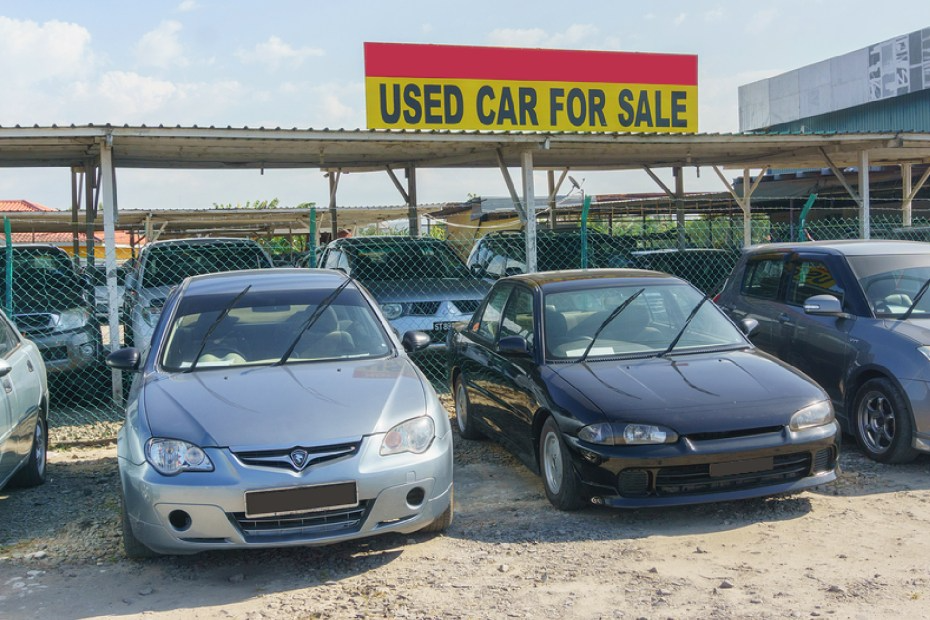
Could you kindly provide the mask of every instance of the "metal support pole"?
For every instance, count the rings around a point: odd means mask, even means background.
[[[337,171],[331,171],[328,173],[330,196],[329,205],[329,209],[331,220],[331,233],[333,241],[337,238],[338,228],[336,202],[336,195],[338,187],[339,178],[341,173]]]
[[[743,202],[741,206],[743,211],[743,235],[744,247],[752,244],[751,198],[752,192],[755,188],[750,186],[750,176],[748,167],[743,169]],[[761,178],[765,172],[759,174]]]
[[[79,226],[79,217],[80,201],[79,182],[76,169],[71,167],[71,187],[72,201],[71,210],[72,220],[71,224],[73,257],[71,257],[76,268],[80,268],[80,259],[79,255],[80,249]]]
[[[115,228],[117,220],[116,187],[112,156],[112,137],[108,135],[101,147],[100,164],[102,187],[101,198],[103,203],[104,237],[105,260],[108,306],[109,347],[111,353],[120,347],[119,324],[119,312],[120,300],[118,296],[117,265],[115,235]],[[114,369],[112,373],[112,394],[114,403],[122,403],[122,373]]]
[[[868,151],[863,150],[860,154],[859,187],[859,193],[861,197],[860,220],[860,234],[861,238],[866,240],[870,239],[870,190],[869,167],[869,156]]]
[[[677,246],[680,250],[686,247],[687,243],[685,224],[684,197],[684,190],[683,171],[681,167],[673,167],[673,172],[675,179],[675,198],[677,241]]]
[[[903,226],[911,227],[912,223],[912,165],[909,163],[901,164],[902,180],[902,222]]]
[[[548,200],[549,216],[549,229],[554,231],[556,220],[556,194],[555,175],[553,170],[547,170],[547,177]]]
[[[94,265],[94,237],[95,231],[94,227],[96,215],[95,189],[96,185],[96,162],[90,160],[85,163],[84,170],[85,210],[85,260],[88,267]]]
[[[311,204],[309,211],[307,248],[308,254],[308,266],[312,267],[316,267],[316,210],[315,204]]]
[[[414,238],[419,237],[419,221],[417,205],[416,184],[416,168],[412,167],[406,169],[407,178],[408,214],[408,218],[409,236]]]
[[[535,204],[535,192],[533,174],[533,152],[528,150],[522,152],[522,167],[524,199],[526,250],[526,268],[528,274],[537,271],[537,234]]]

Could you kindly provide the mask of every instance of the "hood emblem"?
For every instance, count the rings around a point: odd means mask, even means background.
[[[301,448],[296,448],[289,455],[292,464],[297,471],[301,471],[306,467],[310,460],[309,457],[309,453],[305,450]]]

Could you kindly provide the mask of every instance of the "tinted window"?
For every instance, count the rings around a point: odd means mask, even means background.
[[[500,336],[521,336],[532,346],[534,329],[533,297],[531,293],[525,289],[517,287],[511,296],[503,315],[500,330]]]
[[[829,268],[824,262],[816,260],[805,260],[790,263],[790,275],[786,297],[786,301],[791,304],[802,305],[810,297],[816,295],[832,295],[843,301],[844,297],[844,292]]]
[[[764,299],[776,299],[779,285],[784,268],[784,262],[781,257],[751,260],[747,265],[741,288],[741,294]]]
[[[360,243],[342,247],[351,256],[350,261],[353,275],[361,280],[372,281],[399,280],[414,278],[424,279],[445,278],[468,278],[472,276],[463,263],[442,241],[409,242],[403,241],[385,241]]]
[[[490,297],[480,316],[476,316],[470,328],[472,332],[488,340],[496,340],[498,334],[500,330],[500,326],[503,308],[512,287],[508,286],[502,286],[497,288],[492,292]]]

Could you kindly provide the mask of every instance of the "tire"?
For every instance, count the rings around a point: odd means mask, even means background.
[[[443,532],[451,526],[454,516],[454,486],[450,490],[450,502],[448,507],[439,517],[423,528],[419,531],[426,533],[439,533]]]
[[[127,558],[132,559],[145,559],[159,557],[159,554],[148,547],[138,540],[133,532],[126,507],[124,498],[121,494],[120,500],[121,512],[121,527],[124,552]]]
[[[858,444],[868,457],[881,463],[905,463],[914,460],[919,452],[912,447],[913,425],[910,412],[905,399],[896,386],[887,378],[876,378],[865,382],[856,394],[852,424],[852,430]]]
[[[43,407],[38,417],[33,436],[33,442],[28,460],[24,467],[17,472],[11,480],[12,485],[23,487],[33,487],[41,485],[46,481],[48,436],[46,415]]]
[[[549,417],[544,424],[540,437],[539,448],[539,464],[546,495],[552,505],[562,511],[572,511],[581,508],[584,502],[581,495],[580,484],[574,471],[570,455],[564,441],[560,430],[553,417]]]
[[[454,386],[454,401],[456,416],[456,421],[460,436],[465,439],[474,440],[482,438],[481,432],[477,430],[468,398],[466,385],[464,377],[460,376],[456,380]]]

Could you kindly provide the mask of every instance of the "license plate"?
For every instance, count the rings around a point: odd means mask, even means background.
[[[257,518],[354,507],[358,505],[357,487],[354,481],[341,483],[260,491],[245,492],[246,518]]]
[[[444,321],[440,322],[433,322],[433,331],[448,331],[452,329],[456,322],[454,321]]]
[[[724,463],[715,463],[710,465],[709,471],[710,477],[719,477],[772,470],[774,467],[774,461],[773,457],[760,458],[747,460]]]

